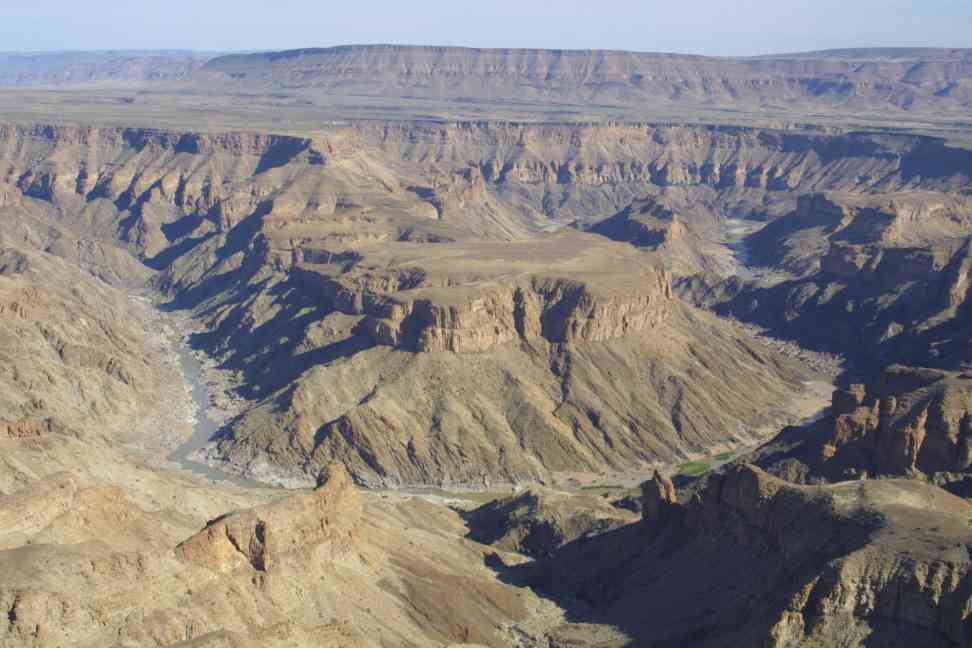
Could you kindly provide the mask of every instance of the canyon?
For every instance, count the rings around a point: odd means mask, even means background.
[[[41,56],[0,63],[0,226],[0,540],[0,646],[724,646],[968,645],[972,336],[968,317],[972,179],[967,50],[861,50],[736,59],[630,53],[366,46],[221,56],[176,52]]]

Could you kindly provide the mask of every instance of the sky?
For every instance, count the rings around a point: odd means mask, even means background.
[[[84,0],[0,0],[0,51],[128,49],[265,50],[370,43],[659,51],[734,56],[852,47],[901,46],[972,47],[972,0],[581,0],[478,0],[474,2],[455,0]]]

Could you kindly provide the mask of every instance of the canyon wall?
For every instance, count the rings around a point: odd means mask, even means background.
[[[740,106],[774,105],[872,107],[887,110],[961,110],[969,99],[966,81],[972,73],[972,56],[967,49],[866,49],[746,58],[714,58],[686,55],[596,50],[588,51],[513,49],[485,49],[383,45],[363,45],[224,56],[210,61],[192,78],[196,84],[222,88],[237,86],[415,98],[514,99],[521,101],[549,100],[586,104],[712,104]]]
[[[755,262],[785,273],[785,279],[770,285],[735,286],[716,308],[741,318],[755,320],[782,335],[800,340],[803,344],[849,354],[864,373],[896,362],[955,370],[969,361],[968,328],[964,315],[968,312],[969,228],[972,223],[972,205],[966,195],[919,191],[855,197],[841,194],[813,194],[800,199],[797,209],[772,223],[747,240]]]
[[[683,501],[675,495],[670,483],[658,478],[646,485],[645,518],[639,528],[627,528],[576,541],[536,565],[518,569],[548,594],[582,601],[593,610],[588,616],[610,624],[639,642],[666,645],[724,646],[730,643],[787,648],[840,645],[903,645],[969,646],[968,528],[965,520],[970,504],[935,487],[912,480],[876,480],[820,486],[796,486],[748,465],[735,465],[710,477]],[[569,637],[581,630],[567,621],[555,636]]]
[[[549,477],[553,473],[639,466],[754,441],[753,430],[782,417],[801,380],[797,365],[746,339],[743,333],[681,303],[672,293],[672,275],[631,244],[575,231],[543,233],[574,221],[601,221],[654,194],[686,206],[701,198],[708,206],[701,215],[679,211],[683,239],[731,214],[771,218],[786,211],[801,191],[834,190],[863,194],[912,189],[959,190],[968,183],[967,151],[925,137],[639,124],[577,125],[378,123],[365,121],[306,136],[9,125],[0,129],[0,180],[8,207],[19,213],[4,229],[43,250],[72,259],[76,248],[99,250],[91,262],[108,281],[130,279],[131,268],[108,253],[121,245],[155,272],[153,280],[179,307],[192,308],[207,329],[193,340],[243,376],[247,409],[225,429],[213,456],[253,476],[303,482],[334,459],[344,462],[359,480],[373,484],[436,483],[468,485]],[[741,384],[758,399],[732,397]]]

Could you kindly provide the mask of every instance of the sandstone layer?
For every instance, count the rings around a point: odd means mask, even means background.
[[[470,529],[470,538],[508,552],[513,552],[537,558],[549,556],[561,547],[580,538],[591,537],[622,527],[636,520],[638,515],[618,509],[597,496],[572,494],[535,487],[531,487],[523,492],[487,503],[469,512],[465,517]]]
[[[828,190],[852,195],[828,242],[867,246],[874,226],[884,232],[888,203],[901,214],[879,245],[935,245],[962,230],[965,204],[958,196],[928,197],[959,193],[968,183],[968,151],[929,137],[640,124],[578,125],[491,123],[412,124],[356,123],[305,136],[52,126],[6,126],[2,131],[2,176],[8,208],[18,213],[9,234],[66,259],[81,248],[84,266],[115,283],[131,280],[119,243],[157,273],[155,281],[181,307],[192,309],[207,330],[194,341],[243,375],[248,408],[228,426],[211,457],[259,478],[310,483],[320,468],[338,459],[366,484],[464,484],[551,478],[561,472],[636,468],[755,441],[761,427],[782,416],[804,377],[796,366],[722,323],[679,302],[669,286],[678,276],[715,267],[698,241],[707,240],[727,216],[778,219],[763,236],[785,236],[826,198],[790,210],[800,192]],[[589,233],[540,231],[598,222],[615,243]],[[862,331],[857,314],[846,319],[848,331]],[[661,243],[643,238],[660,230]]]
[[[965,196],[918,192],[867,197],[840,195],[811,195],[801,199],[797,209],[769,225],[746,242],[756,253],[755,262],[787,273],[784,278],[769,285],[737,284],[727,291],[706,287],[717,310],[764,324],[776,332],[816,347],[850,354],[863,370],[872,371],[894,362],[954,369],[969,363],[967,318],[969,230],[972,208]]]
[[[537,230],[582,212],[614,211],[648,182],[650,192],[683,183],[708,193],[725,190],[730,201],[773,195],[766,204],[791,198],[770,176],[786,174],[794,181],[845,187],[839,163],[790,147],[785,133],[647,126],[585,127],[468,124],[442,125],[360,124],[309,137],[16,125],[3,130],[4,179],[22,222],[48,226],[106,252],[116,240],[158,272],[157,283],[180,306],[193,308],[210,332],[195,340],[245,376],[244,394],[252,404],[228,429],[214,456],[260,478],[308,481],[323,466],[338,458],[368,484],[447,483],[478,485],[494,480],[547,479],[557,471],[621,468],[684,457],[714,444],[752,443],[754,430],[782,415],[800,380],[798,368],[745,340],[734,329],[679,303],[671,294],[670,275],[632,246],[574,232],[539,236]],[[886,159],[880,177],[893,187],[910,181],[899,159]],[[108,280],[123,281],[125,267],[104,252],[105,262],[91,266]],[[728,397],[730,383],[762,395],[758,403]],[[888,145],[923,157],[915,139],[901,138]],[[843,140],[851,157],[871,148],[853,138]],[[797,135],[799,146],[830,146],[818,136]],[[959,166],[940,186],[964,181]]]
[[[747,106],[774,103],[779,105],[879,107],[886,110],[963,109],[969,100],[967,83],[970,73],[970,50],[898,49],[851,50],[736,59],[638,52],[460,48],[377,45],[298,50],[219,57],[207,63],[193,78],[197,83],[267,89],[298,88],[335,93],[362,94],[416,98],[515,98],[521,101],[553,100],[583,102],[637,102]]]
[[[932,486],[908,480],[850,482],[824,487],[794,486],[750,466],[737,466],[722,475],[713,475],[701,491],[686,502],[657,497],[641,528],[631,527],[572,544],[537,566],[516,569],[532,571],[532,580],[556,595],[580,597],[587,607],[579,606],[573,622],[551,631],[550,636],[562,641],[583,636],[592,624],[612,624],[624,635],[599,645],[760,645],[777,647],[907,645],[968,646],[970,589],[968,581],[969,503]]]
[[[871,384],[854,384],[834,392],[832,406],[828,415],[806,430],[787,430],[758,450],[753,460],[773,472],[793,481],[839,481],[844,479],[886,476],[909,476],[936,481],[964,494],[970,470],[970,410],[972,406],[972,386],[968,374],[895,365],[889,368]]]

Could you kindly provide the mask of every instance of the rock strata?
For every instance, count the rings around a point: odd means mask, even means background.
[[[967,91],[969,50],[918,48],[865,49],[740,58],[712,58],[700,56],[602,50],[488,49],[387,45],[357,45],[249,54],[233,54],[212,59],[191,77],[194,84],[204,88],[222,87],[226,89],[264,87],[278,92],[296,89],[428,99],[475,99],[477,104],[504,99],[569,102],[573,104],[624,105],[718,106],[735,110],[759,106],[867,108],[872,111],[961,110],[970,99]]]
[[[946,481],[954,482],[968,478],[972,464],[972,383],[967,374],[898,366],[889,367],[880,378],[869,384],[854,384],[834,392],[831,410],[827,416],[799,435],[799,442],[789,441],[798,435],[797,431],[787,431],[756,452],[754,460],[773,472],[803,481],[810,479],[836,481],[847,479],[894,475],[935,479],[940,473]]]
[[[347,471],[338,463],[323,472],[318,485],[312,492],[292,495],[278,502],[243,511],[230,513],[210,522],[202,531],[178,545],[175,550],[178,557],[220,572],[232,571],[246,564],[258,571],[271,571],[291,553],[320,556],[319,548],[326,544],[326,555],[333,557],[352,551],[354,535],[361,513],[361,504]]]
[[[820,487],[796,486],[773,477],[755,467],[740,465],[713,476],[658,529],[652,524],[584,541],[559,552],[532,571],[549,591],[579,597],[593,607],[592,617],[623,630],[628,640],[650,644],[707,646],[758,645],[779,648],[808,648],[812,646],[925,645],[968,647],[968,618],[972,594],[968,582],[970,530],[967,521],[972,505],[935,487],[909,480],[853,482]],[[570,623],[558,632],[570,633]]]
[[[665,524],[666,518],[678,507],[678,497],[673,481],[656,470],[652,479],[641,484],[642,502],[642,520],[651,525]]]
[[[364,285],[353,278],[319,276],[311,265],[294,271],[301,284],[330,298],[335,309],[350,315],[365,315],[364,327],[376,344],[421,352],[483,352],[495,346],[519,339],[542,339],[551,344],[606,341],[653,329],[667,316],[673,300],[670,275],[648,268],[634,268],[636,282],[629,276],[621,279],[631,287],[626,291],[604,290],[601,285],[586,280],[541,275],[492,280],[482,276],[465,286],[459,278],[440,279],[437,285],[428,279],[428,273],[420,272],[420,279],[403,290],[401,282],[392,277],[380,283],[388,288],[383,291],[373,279]],[[507,266],[505,276],[512,274]]]
[[[634,521],[637,516],[613,507],[603,499],[593,496],[562,493],[538,487],[533,487],[519,494],[489,502],[465,515],[470,528],[470,538],[509,552],[515,552],[538,558],[550,555],[564,545],[584,537],[592,537],[621,527]]]

